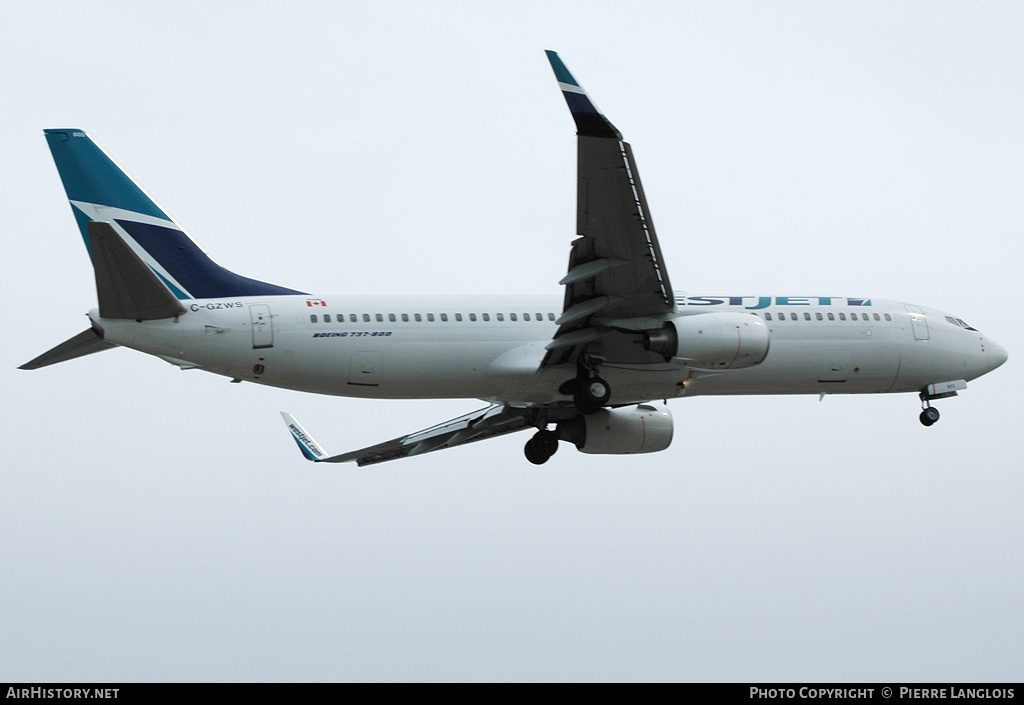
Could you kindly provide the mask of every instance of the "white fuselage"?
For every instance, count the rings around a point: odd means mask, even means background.
[[[557,388],[576,373],[572,366],[540,367],[563,306],[558,298],[518,296],[442,297],[314,297],[299,295],[187,301],[187,313],[175,319],[140,322],[100,318],[97,310],[89,313],[110,342],[155,355],[184,368],[197,368],[236,379],[316,393],[369,398],[476,398],[518,406],[568,400]],[[748,312],[763,318],[770,331],[770,351],[761,364],[745,369],[709,373],[690,369],[682,362],[629,364],[608,360],[599,369],[614,391],[610,405],[706,394],[798,394],[912,392],[946,380],[972,380],[1004,362],[1007,352],[978,331],[966,329],[941,312],[890,301],[816,297],[692,297],[678,295],[679,315],[698,315],[705,312]]]

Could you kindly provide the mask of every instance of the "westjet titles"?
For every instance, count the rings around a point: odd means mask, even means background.
[[[676,296],[676,302],[678,306],[710,306],[717,305],[740,306],[747,310],[757,310],[766,308],[773,305],[784,306],[856,306],[860,307],[872,305],[870,299],[837,297],[797,297],[739,296],[718,297],[700,296]]]

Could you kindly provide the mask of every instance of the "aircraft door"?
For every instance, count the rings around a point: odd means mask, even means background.
[[[253,349],[268,348],[273,347],[273,329],[272,318],[269,305],[263,304],[257,304],[249,306],[252,326]]]
[[[921,308],[915,305],[905,305],[911,321],[915,340],[922,341],[928,341],[930,336],[926,318]]]

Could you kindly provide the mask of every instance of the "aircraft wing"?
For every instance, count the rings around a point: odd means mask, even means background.
[[[557,321],[559,328],[548,348],[545,365],[574,360],[584,345],[604,335],[600,321],[654,317],[675,311],[674,297],[631,149],[614,126],[598,109],[555,52],[547,50],[547,55],[577,126],[578,144],[577,239],[573,242],[567,275],[559,282],[566,287],[563,312]]]
[[[496,404],[424,430],[351,452],[331,456],[313,438],[291,414],[281,412],[285,422],[304,456],[310,461],[335,463],[354,462],[360,467],[457,446],[533,427],[527,420],[528,410]]]

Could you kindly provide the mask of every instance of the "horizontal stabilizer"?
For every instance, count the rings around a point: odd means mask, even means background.
[[[106,318],[140,320],[154,320],[174,317],[185,313],[186,309],[150,268],[125,242],[108,222],[89,221],[88,226],[101,317]]]
[[[55,347],[32,360],[20,366],[18,369],[33,370],[116,347],[118,345],[103,340],[94,329],[90,328]]]

